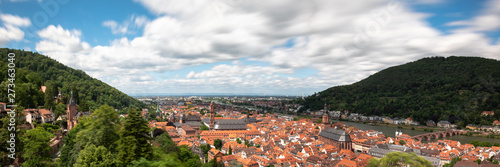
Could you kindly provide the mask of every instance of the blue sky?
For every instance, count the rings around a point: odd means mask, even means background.
[[[354,83],[385,68],[431,56],[475,56],[499,59],[500,47],[500,2],[492,0],[399,0],[375,0],[361,4],[343,0],[311,0],[307,1],[289,0],[264,1],[220,0],[197,1],[193,0],[180,1],[158,0],[111,1],[45,0],[0,0],[0,46],[40,52],[73,68],[81,69],[128,94],[208,93],[301,95],[318,92],[332,86]]]

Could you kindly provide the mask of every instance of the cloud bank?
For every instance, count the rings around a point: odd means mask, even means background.
[[[181,1],[169,0],[137,0],[157,17],[151,20],[137,17],[123,24],[111,20],[104,22],[103,26],[111,28],[113,34],[126,34],[130,25],[143,27],[142,35],[131,39],[125,38],[114,39],[108,46],[92,46],[81,40],[82,32],[78,30],[67,30],[60,26],[51,25],[37,33],[41,39],[36,46],[37,50],[72,67],[85,70],[91,75],[107,82],[129,94],[148,93],[228,93],[309,94],[332,86],[353,83],[385,68],[430,56],[448,56],[452,55],[477,56],[500,59],[500,43],[493,43],[483,33],[500,27],[500,2],[492,0],[480,14],[470,20],[451,22],[447,26],[458,26],[452,33],[446,34],[430,26],[426,19],[430,14],[414,12],[406,1],[375,0],[360,3],[344,0],[280,0],[268,1],[218,0],[208,1],[186,0]],[[210,69],[199,71],[191,71],[180,77],[162,77],[163,74],[196,67],[203,65],[213,65]],[[15,37],[2,37],[2,30],[8,31],[8,28],[0,29],[0,42],[19,39]],[[314,74],[301,75],[297,73],[305,69],[318,71]],[[13,21],[6,25],[24,26],[30,23]],[[420,4],[433,4],[442,2],[434,0],[424,0]],[[253,64],[249,61],[262,63]]]

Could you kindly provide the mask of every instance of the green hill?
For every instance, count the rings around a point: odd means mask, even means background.
[[[322,109],[325,103],[330,105],[329,110],[347,110],[368,115],[374,115],[404,118],[411,117],[415,120],[424,123],[429,119],[434,121],[445,120],[464,126],[469,123],[480,124],[489,124],[494,120],[500,118],[500,61],[476,57],[452,57],[447,58],[441,57],[424,58],[414,62],[388,68],[354,84],[342,86],[336,86],[307,97],[302,103],[305,107],[302,112],[306,109],[317,110]],[[495,111],[495,117],[484,117],[479,114],[483,111]]]
[[[0,48],[0,55],[2,59],[0,62],[0,102],[7,102],[8,68],[8,53],[15,53],[15,66],[16,73],[15,80],[16,102],[27,109],[27,107],[34,108],[39,106],[54,107],[53,97],[58,95],[59,90],[62,94],[62,103],[66,104],[70,97],[70,92],[73,91],[80,110],[87,110],[90,106],[93,110],[101,105],[106,104],[118,109],[123,109],[129,107],[143,107],[142,103],[135,99],[99,80],[91,77],[81,70],[75,70],[55,60],[41,54],[25,51],[4,48]],[[45,95],[41,90],[41,86],[47,86]]]

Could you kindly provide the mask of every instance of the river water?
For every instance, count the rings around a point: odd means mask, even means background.
[[[344,123],[344,124],[355,127],[356,128],[364,130],[373,130],[381,132],[386,136],[389,137],[395,137],[395,132],[397,128],[395,127],[382,126],[376,125],[372,125],[360,123],[351,122],[339,121],[335,120],[335,121]],[[500,143],[500,139],[496,139],[483,137],[474,137],[470,136],[456,135],[458,136],[454,136],[443,138],[440,140],[444,139],[460,141],[461,144],[469,143],[473,140],[477,140],[481,142],[485,141],[493,144],[496,143]],[[431,133],[425,131],[406,129],[402,129],[401,131],[405,134],[407,134],[411,136],[414,136],[420,134]],[[430,141],[433,142],[438,140],[434,139]]]

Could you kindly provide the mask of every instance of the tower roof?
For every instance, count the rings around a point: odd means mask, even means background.
[[[70,106],[76,106],[77,105],[74,98],[73,97],[73,91],[71,91],[71,97],[69,103]]]

